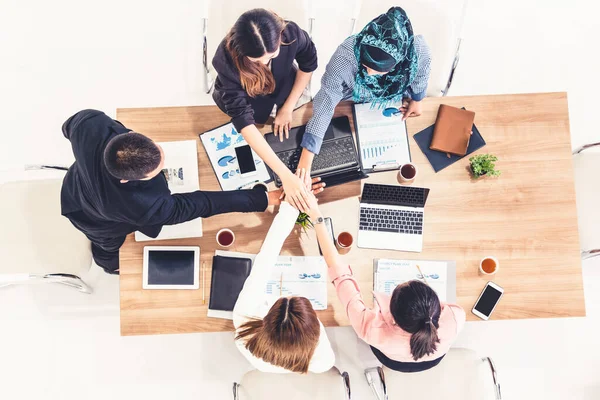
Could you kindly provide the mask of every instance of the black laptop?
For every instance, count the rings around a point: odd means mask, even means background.
[[[311,174],[312,177],[321,177],[323,182],[329,187],[366,178],[368,176],[363,172],[359,162],[354,139],[348,117],[343,116],[332,119],[324,138],[319,154],[314,157]],[[302,152],[301,142],[306,126],[301,126],[290,129],[289,138],[282,141],[272,133],[265,136],[266,141],[282,161],[291,171],[295,172]],[[281,186],[281,179],[269,168],[270,173],[278,187]]]

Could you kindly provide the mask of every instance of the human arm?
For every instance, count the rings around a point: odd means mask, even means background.
[[[371,328],[377,317],[377,312],[366,307],[359,287],[353,275],[352,270],[349,265],[342,260],[325,225],[326,224],[314,224],[318,242],[328,267],[328,273],[330,278],[336,289],[337,295],[344,308],[352,326],[359,337],[369,343]],[[314,196],[309,199],[309,209],[308,214],[313,222],[322,216]]]
[[[421,100],[426,97],[426,93],[431,69],[431,53],[429,47],[424,40],[422,36],[417,36],[414,44],[418,59],[417,72],[407,91],[410,99],[405,100],[401,109],[403,116],[402,120],[406,120],[407,118],[421,115]]]
[[[274,123],[274,133],[279,135],[282,141],[284,132],[289,139],[289,130],[292,119],[292,113],[304,90],[308,85],[312,76],[312,72],[316,70],[318,66],[317,52],[315,46],[307,32],[303,30],[295,23],[289,22],[286,28],[285,35],[293,39],[296,50],[295,59],[298,65],[298,69],[292,89],[285,102],[278,111]]]
[[[257,315],[260,306],[264,304],[265,298],[264,292],[266,283],[270,276],[272,269],[276,262],[282,247],[287,237],[293,228],[299,212],[286,202],[282,202],[281,206],[278,213],[275,217],[264,240],[260,250],[253,263],[251,272],[245,283],[236,303],[233,311],[234,315],[234,324],[236,328],[244,321],[245,317],[251,317],[262,318],[264,315]]]
[[[199,191],[188,193],[175,194],[163,196],[155,202],[138,223],[142,225],[173,225],[201,217],[205,218],[215,215],[233,212],[255,212],[264,211],[269,204],[269,197],[262,188],[258,187],[251,190],[221,191],[217,192]]]

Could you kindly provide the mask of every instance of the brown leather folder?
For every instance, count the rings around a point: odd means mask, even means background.
[[[430,145],[430,149],[460,156],[465,156],[468,147],[475,116],[474,112],[442,104],[439,108],[434,128],[433,137]]]

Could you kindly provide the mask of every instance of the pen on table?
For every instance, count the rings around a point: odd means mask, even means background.
[[[425,277],[425,273],[424,275],[420,268],[418,264],[416,266],[423,279],[423,280],[428,286],[428,283]]]
[[[240,189],[248,188],[255,184],[260,182],[260,180],[255,180],[251,182],[249,182],[238,187],[237,190],[242,190]]]
[[[202,303],[204,306],[205,302],[205,283],[206,265],[204,261],[202,264]]]
[[[280,297],[282,297],[282,285],[283,277],[283,273],[281,273],[280,280]]]

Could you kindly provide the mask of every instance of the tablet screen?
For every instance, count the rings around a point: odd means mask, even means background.
[[[148,285],[194,285],[194,279],[195,264],[194,262],[195,252],[187,250],[166,251],[160,250],[150,250],[148,253]]]

